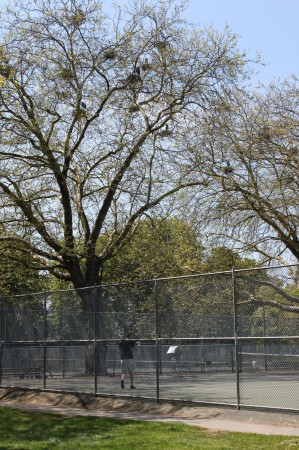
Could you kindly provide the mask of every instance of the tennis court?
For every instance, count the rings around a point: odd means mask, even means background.
[[[85,289],[83,293],[73,290],[42,293],[8,299],[3,297],[0,304],[0,386],[123,397],[129,396],[149,399],[191,402],[242,407],[268,408],[299,411],[299,316],[295,313],[282,314],[275,305],[288,309],[291,302],[298,302],[296,274],[298,267],[278,267],[235,271],[103,286]],[[136,377],[136,391],[120,388],[119,342],[129,330],[135,342],[134,358],[137,364]],[[93,311],[82,310],[82,298],[89,297],[93,300]]]
[[[55,377],[43,379],[29,378],[23,379],[11,377],[2,381],[2,387],[15,387],[56,391],[83,393],[95,393],[99,395],[105,395],[121,397],[125,396],[143,398],[166,400],[229,405],[237,406],[238,400],[237,386],[239,386],[239,406],[248,406],[278,409],[298,410],[299,400],[299,373],[290,374],[259,371],[248,373],[240,373],[238,385],[236,378],[236,373],[226,373],[200,372],[190,374],[186,373],[160,374],[157,381],[156,374],[136,374],[136,390],[130,391],[128,384],[123,391],[120,387],[120,374],[101,375],[96,377],[82,375],[78,376]]]

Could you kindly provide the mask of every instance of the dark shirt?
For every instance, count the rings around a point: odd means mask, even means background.
[[[133,352],[132,350],[135,346],[135,341],[129,340],[122,340],[119,344],[120,358],[121,360],[126,359],[133,359]]]

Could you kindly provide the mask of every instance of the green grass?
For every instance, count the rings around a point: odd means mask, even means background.
[[[0,407],[0,450],[17,449],[35,450],[58,449],[67,449],[71,450],[92,449],[135,450],[139,449],[168,450],[179,450],[184,449],[188,450],[239,449],[290,449],[299,448],[299,437],[265,436],[254,434],[231,433],[225,432],[212,433],[197,427],[179,424],[168,424],[152,422],[128,421],[81,416],[67,417],[56,414],[44,414],[5,407]]]

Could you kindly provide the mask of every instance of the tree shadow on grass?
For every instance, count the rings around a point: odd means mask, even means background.
[[[29,447],[17,447],[30,449],[39,448],[33,445],[40,443],[48,445],[40,448],[48,448],[55,447],[55,440],[59,441],[63,441],[80,439],[81,442],[83,438],[90,439],[97,436],[102,438],[119,433],[121,427],[128,424],[128,421],[100,418],[85,416],[66,417],[58,414],[42,414],[39,412],[25,411],[12,408],[0,407],[0,423],[5,424],[1,430],[1,444],[5,443],[10,444],[17,442]],[[7,446],[0,446],[0,450],[9,448]]]

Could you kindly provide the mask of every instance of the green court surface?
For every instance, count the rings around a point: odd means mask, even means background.
[[[60,376],[53,376],[45,379],[45,385],[43,379],[31,378],[27,379],[13,378],[2,379],[1,387],[16,387],[34,389],[42,389],[67,392],[86,393],[101,395],[110,395],[118,397],[132,397],[184,401],[228,405],[238,405],[237,378],[236,373],[207,373],[203,372],[193,373],[175,373],[160,374],[158,378],[158,390],[156,374],[137,374],[135,380],[136,390],[131,390],[127,380],[124,391],[120,386],[120,375],[101,375],[96,377],[84,375],[70,376],[64,378]],[[239,405],[247,406],[295,410],[299,410],[299,373],[288,374],[264,372],[239,373]]]

